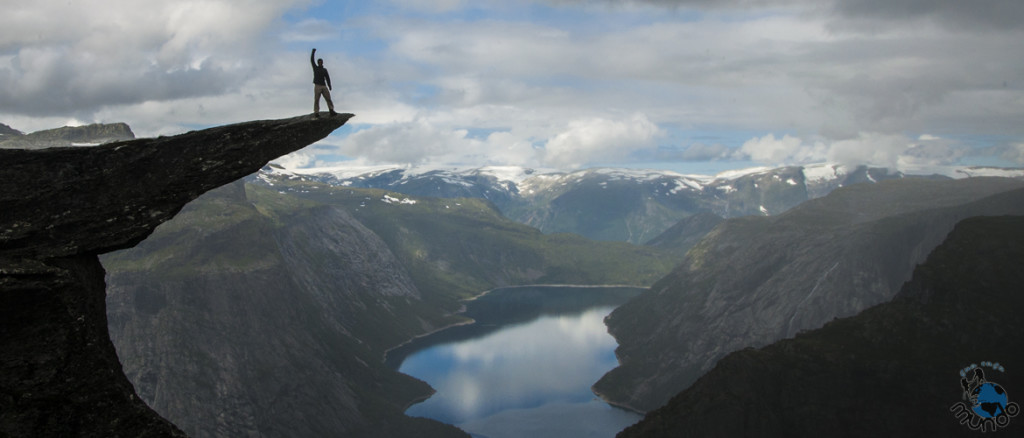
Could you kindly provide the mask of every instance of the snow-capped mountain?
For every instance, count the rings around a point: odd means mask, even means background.
[[[903,173],[865,166],[850,167],[832,164],[819,164],[775,168],[763,167],[724,172],[713,176],[680,174],[673,171],[597,168],[566,172],[510,166],[472,168],[389,166],[357,166],[290,170],[268,165],[259,177],[271,185],[274,178],[291,178],[357,188],[379,188],[414,196],[449,198],[466,197],[488,199],[510,218],[538,228],[547,233],[570,232],[601,240],[617,240],[641,243],[651,240],[682,219],[701,212],[710,212],[725,218],[752,215],[777,215],[807,200],[821,197],[842,186],[907,177]],[[960,168],[951,173],[958,177],[993,175],[1024,177],[1023,169]]]

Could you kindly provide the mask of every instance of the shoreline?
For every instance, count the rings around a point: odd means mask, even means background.
[[[475,324],[476,320],[466,317],[469,320],[457,322],[442,326],[433,330],[431,330],[415,336],[399,344],[389,348],[384,351],[382,359],[382,363],[386,366],[388,354],[392,351],[410,344],[419,339],[439,332],[451,328],[466,325]],[[460,312],[449,315],[450,316],[458,315],[464,312],[466,308],[463,308]],[[396,368],[394,371],[399,372]]]
[[[462,301],[473,301],[482,297],[494,291],[509,289],[519,289],[539,287],[554,287],[577,288],[623,288],[650,289],[650,286],[642,286],[623,284],[599,285],[562,284],[532,284],[530,285],[502,286],[487,290],[475,296],[461,300]]]
[[[642,417],[646,417],[647,412],[638,409],[631,406],[627,404],[613,401],[608,398],[602,393],[595,389],[594,386],[591,386],[591,392],[601,400],[605,403],[615,408],[635,413],[642,416]]]
[[[461,302],[467,302],[474,301],[485,296],[490,293],[498,290],[513,289],[521,289],[539,287],[592,288],[626,288],[645,289],[649,290],[651,286],[621,285],[590,285],[568,284],[533,284],[529,285],[502,286],[490,289],[465,299],[459,300]],[[476,322],[474,319],[466,317],[467,321],[456,322],[416,335],[409,339],[384,351],[382,359],[383,364],[387,362],[387,355],[392,351],[407,345],[418,339],[428,336],[449,328],[465,325],[469,325]],[[447,316],[455,316],[463,314],[467,309],[464,305],[460,310]]]
[[[530,285],[502,286],[486,290],[468,298],[458,301],[463,302],[470,302],[481,298],[494,291],[510,289],[519,289],[543,287],[588,288],[628,288],[649,290],[651,286],[623,285],[590,285],[568,284],[532,284]],[[382,364],[391,371],[402,374],[398,369],[392,369],[387,366],[388,355],[394,350],[408,345],[417,340],[450,328],[467,325],[475,324],[477,320],[463,316],[467,320],[451,323],[414,336],[399,344],[385,350],[381,359]],[[635,409],[630,406],[609,401],[604,395],[597,392],[592,386],[591,391],[601,400],[614,408],[620,409],[645,416],[646,412]],[[427,384],[431,392],[415,398],[406,403],[402,411],[403,413],[414,405],[430,398],[436,393],[436,389]],[[464,305],[458,311],[447,316],[457,316],[466,312],[468,308]],[[404,375],[416,379],[414,376]]]

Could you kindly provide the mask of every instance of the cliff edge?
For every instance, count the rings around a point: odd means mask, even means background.
[[[117,142],[89,148],[55,148],[40,150],[0,149],[0,373],[0,436],[185,436],[180,430],[159,416],[141,401],[123,372],[107,331],[104,272],[97,255],[134,246],[200,194],[255,172],[271,160],[321,140],[354,116],[350,113],[327,118],[301,117],[240,123],[173,136]]]

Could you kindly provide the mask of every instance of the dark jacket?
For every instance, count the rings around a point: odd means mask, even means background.
[[[311,53],[311,57],[310,59],[313,70],[313,83],[317,85],[325,85],[331,88],[331,82],[329,74],[326,68],[319,66],[315,63],[314,57],[315,53]]]

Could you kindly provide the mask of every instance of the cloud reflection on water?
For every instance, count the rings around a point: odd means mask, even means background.
[[[528,323],[508,326],[479,338],[435,346],[408,356],[399,371],[425,380],[438,392],[425,402],[415,405],[407,411],[407,415],[428,417],[455,424],[479,419],[504,410],[530,408],[550,403],[582,403],[594,398],[589,386],[617,364],[613,352],[617,344],[607,331],[602,320],[614,307],[606,306],[594,308],[572,315],[543,316]]]

